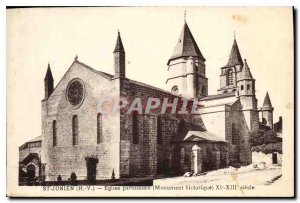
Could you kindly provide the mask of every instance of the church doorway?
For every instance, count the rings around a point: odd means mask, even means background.
[[[31,180],[35,178],[35,166],[31,164],[27,166],[27,176],[29,180]]]
[[[272,153],[272,162],[273,164],[277,164],[278,163],[277,154],[278,153]]]
[[[97,157],[91,156],[92,157],[87,157],[85,158],[86,162],[87,172],[87,180],[89,184],[94,184],[96,182],[97,166],[97,165],[99,161]]]

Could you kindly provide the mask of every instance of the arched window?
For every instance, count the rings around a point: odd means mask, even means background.
[[[236,131],[235,123],[232,123],[232,144],[235,145],[238,143],[238,138],[237,129]]]
[[[251,89],[250,88],[250,84],[247,84],[247,90]]]
[[[206,95],[206,90],[205,86],[202,86],[201,90],[201,94],[204,95]]]
[[[139,132],[138,123],[138,113],[137,111],[133,111],[132,116],[132,130],[133,140],[133,144],[138,144],[139,140],[139,134],[138,130]]]
[[[240,88],[242,89],[240,90],[244,90],[244,86],[242,84]]]
[[[101,143],[102,141],[103,143],[102,126],[102,115],[103,114],[99,113],[97,115],[97,144]]]
[[[177,133],[180,134],[185,130],[184,127],[185,129],[185,125],[184,120],[180,120],[180,122],[178,124],[177,129]]]
[[[73,141],[73,145],[78,145],[78,116],[76,115],[74,115],[72,119],[72,131]]]
[[[178,94],[179,93],[179,89],[177,85],[176,85],[172,87],[171,92]]]
[[[162,127],[161,120],[161,116],[158,116],[157,119],[157,143],[160,144],[162,143]]]
[[[227,72],[227,87],[229,85],[233,85],[233,73],[232,69],[229,69]]]
[[[57,145],[57,131],[56,120],[53,120],[52,126],[53,140],[53,147]]]

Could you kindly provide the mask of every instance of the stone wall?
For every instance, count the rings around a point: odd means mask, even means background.
[[[103,115],[102,120],[103,143],[97,144],[97,115],[99,111],[99,99],[105,97],[115,99],[119,99],[119,80],[110,80],[106,77],[80,63],[75,61],[58,84],[54,91],[48,100],[42,101],[42,140],[43,144],[42,157],[42,162],[46,164],[46,176],[47,180],[55,180],[59,174],[62,175],[63,180],[69,178],[71,173],[74,171],[79,179],[85,179],[87,174],[86,169],[85,156],[98,156],[99,160],[97,167],[97,179],[110,178],[113,170],[114,170],[117,179],[119,177],[120,133],[120,118],[118,113],[115,114]],[[85,88],[85,98],[82,104],[79,108],[75,109],[72,106],[67,100],[66,89],[70,81],[75,78],[79,78],[83,81]],[[72,140],[72,119],[73,115],[78,115],[78,145],[73,145]],[[53,146],[52,127],[53,120],[56,120],[57,126],[57,146]]]
[[[121,158],[120,162],[121,176],[125,177],[128,176],[154,175],[158,173],[165,173],[171,168],[172,150],[172,140],[177,133],[177,129],[178,121],[183,117],[189,120],[194,120],[192,115],[163,115],[160,114],[160,109],[157,109],[147,114],[138,115],[138,128],[139,142],[136,144],[133,143],[132,134],[132,114],[126,114],[126,112],[121,113]],[[124,79],[121,84],[121,97],[126,97],[129,101],[133,101],[136,98],[142,98],[146,100],[150,97],[159,98],[173,98],[177,96],[156,88],[137,82]],[[157,137],[157,117],[161,115],[161,120],[163,128],[161,132],[162,136],[162,142],[158,144]],[[204,125],[199,122],[198,125]]]
[[[273,128],[273,113],[270,109],[270,111],[262,111],[262,116],[263,120],[267,121],[266,122],[266,125],[270,127],[271,128]]]
[[[263,162],[265,162],[266,166],[270,166],[273,165],[272,154],[272,153],[266,154],[262,152],[258,152],[254,151],[256,152],[252,152],[252,163],[255,164],[259,164]],[[279,152],[274,152],[276,155],[277,153],[277,164],[280,165],[282,164],[282,154],[278,153]]]
[[[220,143],[198,142],[187,142],[185,143],[180,143],[174,144],[173,153],[174,157],[172,163],[172,170],[178,175],[182,175],[187,172],[191,172],[194,171],[194,159],[193,146],[197,145],[200,149],[201,158],[200,158],[202,165],[202,170],[198,173],[218,169],[227,166],[228,160],[228,156],[225,143]]]
[[[187,66],[186,61],[187,60],[179,58],[181,59],[177,59],[170,62],[168,69],[168,79],[166,83],[166,87],[168,91],[171,91],[171,89],[174,85],[178,86],[180,95],[181,94],[185,94],[187,89],[186,78],[185,76],[187,72]]]
[[[243,165],[247,165],[251,163],[251,157],[250,136],[250,131],[247,125],[246,119],[245,119],[243,111],[241,111],[242,107],[239,99],[233,104],[232,104],[230,109],[230,113],[227,114],[226,121],[226,133],[227,137],[233,136],[232,131],[234,125],[235,132],[237,136],[234,141],[232,138],[229,142],[230,159],[231,163],[236,161],[242,164]]]

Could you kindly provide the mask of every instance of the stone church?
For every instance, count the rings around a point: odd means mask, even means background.
[[[41,102],[42,112],[42,130],[40,139],[41,145],[36,145],[40,150],[30,150],[30,142],[20,146],[20,162],[24,172],[32,165],[30,157],[39,158],[41,165],[37,170],[40,175],[44,175],[48,181],[56,180],[59,174],[66,181],[73,171],[79,180],[86,179],[88,167],[85,160],[89,157],[96,157],[99,161],[93,172],[97,179],[110,179],[112,175],[116,178],[146,176],[153,176],[161,174],[174,175],[181,175],[187,172],[199,173],[225,167],[233,163],[247,165],[251,163],[250,133],[259,129],[262,119],[266,125],[273,129],[273,108],[270,102],[264,102],[263,108],[258,108],[255,92],[255,82],[246,59],[242,59],[236,39],[234,39],[228,61],[220,70],[220,87],[217,95],[208,95],[208,79],[206,75],[205,59],[196,42],[186,21],[172,54],[167,61],[168,69],[168,76],[164,90],[126,77],[126,67],[125,50],[119,32],[113,53],[114,67],[114,75],[96,70],[80,61],[76,55],[74,61],[55,87],[51,70],[49,65],[44,79],[45,95]],[[126,114],[121,111],[112,114],[102,115],[98,110],[98,100],[105,97],[116,98],[122,97],[131,100],[137,97],[144,98],[154,97],[159,98],[183,98],[191,99],[195,98],[199,99],[198,114],[178,115],[162,115],[158,112],[154,111],[148,114]],[[259,118],[259,112],[262,112],[262,118]]]

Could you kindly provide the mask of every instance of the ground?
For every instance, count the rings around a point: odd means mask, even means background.
[[[240,191],[243,195],[246,190],[251,190],[250,188],[253,186],[257,188],[262,186],[266,187],[270,187],[272,185],[278,185],[282,178],[281,177],[282,171],[281,166],[273,166],[267,167],[259,166],[258,168],[254,168],[252,164],[238,169],[231,167],[225,169],[221,169],[214,171],[209,172],[198,176],[184,177],[185,176],[170,178],[158,179],[154,180],[154,185],[169,186],[183,186],[185,189],[187,185],[192,186],[202,186],[206,187],[213,186],[215,192],[218,187],[217,185],[221,186],[224,190],[228,189],[227,185],[236,185],[236,191]],[[247,188],[240,189],[240,187],[249,187]]]

